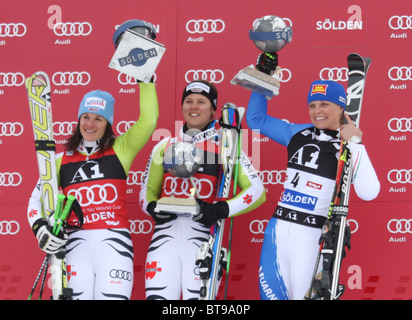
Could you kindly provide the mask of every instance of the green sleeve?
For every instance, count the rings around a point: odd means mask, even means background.
[[[239,161],[238,170],[238,178],[237,185],[240,190],[232,199],[227,200],[229,207],[229,216],[237,216],[254,210],[266,201],[266,196],[263,184],[257,172],[246,155],[242,150]]]
[[[119,159],[123,166],[126,173],[128,173],[135,157],[148,141],[155,129],[157,124],[157,120],[159,116],[159,112],[157,95],[155,87],[153,83],[139,83],[140,93],[140,114],[139,118],[133,126],[124,134],[116,138],[113,147]]]
[[[164,171],[163,164],[164,150],[170,138],[165,138],[156,145],[152,151],[146,166],[142,181],[141,189],[139,199],[143,209],[145,209],[147,204],[152,201],[157,201],[160,197],[162,192]]]

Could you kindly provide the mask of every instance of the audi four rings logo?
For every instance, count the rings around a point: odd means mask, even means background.
[[[340,68],[335,67],[331,68],[324,68],[321,70],[319,75],[322,80],[342,81],[347,81],[348,79],[348,68]]]
[[[205,80],[209,81],[213,83],[221,83],[224,79],[224,74],[222,70],[216,69],[214,70],[209,69],[205,70],[190,70],[186,72],[185,77],[186,82],[189,83],[193,81],[201,79],[201,80]]]
[[[401,233],[403,234],[408,233],[412,233],[411,227],[411,223],[412,219],[392,219],[388,222],[387,227],[387,228],[390,233]]]
[[[136,81],[132,76],[124,74],[125,73],[119,73],[118,76],[118,82],[122,85],[128,85],[135,84],[136,82]]]
[[[53,133],[55,136],[60,135],[65,135],[65,136],[73,134],[76,128],[77,124],[78,123],[74,121],[70,122],[64,121],[62,122],[53,122]]]
[[[116,129],[117,131],[120,135],[125,133],[135,122],[136,121],[120,121],[117,125]]]
[[[266,228],[269,221],[267,220],[256,220],[258,219],[251,221],[249,225],[249,229],[252,234],[264,234],[264,232]]]
[[[132,273],[127,271],[121,270],[112,269],[109,274],[111,278],[114,278],[123,280],[132,281],[133,278]]]
[[[60,86],[66,86],[71,85],[75,86],[80,85],[84,86],[90,83],[91,77],[89,73],[84,71],[80,72],[57,72],[52,76],[52,80],[55,85]]]
[[[249,225],[249,229],[252,234],[264,234],[264,232],[266,228],[269,221],[264,219],[265,220],[260,220],[256,219],[256,220],[251,221]],[[358,231],[359,227],[358,223],[356,220],[350,219],[351,220],[347,220],[347,224],[350,226],[351,232],[352,234]]]
[[[53,30],[56,36],[88,36],[92,31],[92,25],[88,22],[70,22],[62,23],[64,22],[59,22],[54,26]]]
[[[184,179],[175,177],[167,177],[164,182],[165,186],[164,191],[166,195],[177,195],[177,196],[181,195],[190,196],[191,194],[190,190],[192,189],[192,184],[188,179]],[[213,187],[212,183],[208,179],[198,178],[193,178],[193,182],[197,191],[201,198],[208,198],[212,195],[213,191]]]
[[[389,130],[393,132],[412,132],[412,125],[411,127],[412,122],[412,118],[393,118],[389,120],[388,125]]]
[[[219,33],[223,32],[225,28],[225,24],[223,20],[219,19],[207,19],[193,20],[194,19],[190,20],[186,23],[186,31],[192,34],[197,33],[203,34],[204,33]]]
[[[14,172],[11,173],[7,172],[1,173],[0,171],[0,186],[7,187],[15,187],[20,185],[22,181],[22,177],[20,173]]]
[[[412,183],[412,169],[408,170],[404,169],[397,170],[399,169],[394,169],[390,171],[389,172],[387,176],[389,182],[393,184],[401,183],[400,184]]]
[[[149,220],[129,220],[130,224],[130,230],[131,234],[148,234],[152,231],[153,227],[152,222]]]
[[[19,224],[18,222],[13,220],[12,221],[8,221],[2,220],[4,221],[0,221],[0,235],[14,235],[18,233],[20,228]]]
[[[286,180],[286,170],[279,170],[281,171],[273,170],[272,171],[266,170],[261,170],[263,171],[258,171],[258,174],[260,179],[264,185],[267,184],[283,184]]]
[[[138,171],[134,172],[135,171],[129,171],[129,172],[126,183],[128,184],[126,185],[141,185],[142,181],[143,173],[142,171]]]
[[[103,185],[94,185],[90,187],[82,187],[78,189],[69,190],[68,195],[74,195],[81,206],[98,205],[104,203],[112,203],[116,201],[118,197],[117,190],[113,184],[108,183]]]
[[[409,16],[404,15],[400,16],[393,16],[389,19],[388,23],[391,29],[395,30],[399,30],[399,29],[403,30],[412,29],[412,16]]]
[[[27,30],[26,26],[22,23],[7,23],[9,24],[4,23],[0,23],[0,37],[21,37],[25,35]]]
[[[18,73],[2,73],[1,71],[0,76],[0,87],[4,87],[4,86],[8,87],[15,86],[21,86],[24,84],[25,80],[25,76],[21,73],[17,72]]]
[[[136,83],[136,79],[129,75],[127,75],[124,73],[119,72],[118,75],[118,79],[117,77],[118,82],[122,85],[135,85]],[[156,73],[154,73],[153,78],[153,83],[156,83],[156,79],[157,79]]]
[[[23,132],[24,128],[22,124],[18,122],[13,122],[15,123],[9,122],[4,122],[6,123],[0,122],[0,136],[20,136]]]
[[[404,66],[400,67],[395,66],[391,68],[390,68],[388,72],[388,76],[391,80],[396,81],[403,81],[412,80],[412,67],[408,67]]]

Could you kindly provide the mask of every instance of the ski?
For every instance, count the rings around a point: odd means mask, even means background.
[[[216,299],[222,275],[227,263],[227,250],[221,246],[224,232],[225,220],[220,220],[215,224],[213,232],[209,237],[209,241],[202,244],[197,259],[197,263],[200,264],[200,273],[202,281],[200,292],[200,300],[212,300]],[[223,167],[223,174],[219,192],[219,198],[228,198],[230,193],[230,187],[234,168],[237,164],[239,148],[239,138],[241,127],[241,123],[245,110],[243,107],[238,108],[232,103],[228,103],[223,106],[221,119],[219,121],[222,128],[221,153],[221,160]],[[235,178],[234,190],[236,185],[236,176]]]
[[[54,227],[57,234],[61,226],[62,219],[56,218],[57,210],[63,210],[61,200],[58,201],[59,190],[58,186],[55,156],[55,142],[53,139],[51,97],[51,89],[49,77],[45,72],[40,71],[27,78],[25,82],[28,97],[34,136],[37,161],[41,184],[42,196],[42,206],[46,219],[51,227]],[[52,287],[52,296],[53,300],[62,300],[71,299],[72,294],[71,290],[67,287],[67,280],[66,267],[64,257],[65,252],[64,251],[48,256],[43,263],[40,271],[48,269],[43,266],[46,262],[50,264]],[[55,227],[55,222],[61,225]],[[70,211],[69,205],[66,209]]]
[[[346,223],[347,218],[350,189],[352,178],[352,156],[348,148],[346,143],[342,140],[340,148],[335,186],[327,219],[322,229],[322,233],[320,239],[320,248],[318,253],[310,287],[304,299],[317,300],[336,300],[340,298],[344,292],[345,286],[339,283],[339,277],[342,260],[345,256],[345,248],[350,249],[350,230]],[[347,100],[346,111],[357,127],[359,126],[366,76],[371,62],[371,58],[364,58],[357,54],[353,53],[347,57],[348,71],[348,77]],[[320,261],[322,261],[322,270],[320,277],[318,271]]]

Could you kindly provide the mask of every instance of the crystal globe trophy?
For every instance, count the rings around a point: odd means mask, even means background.
[[[292,41],[292,30],[289,25],[288,27],[282,18],[272,15],[268,15],[256,20],[253,25],[253,29],[249,31],[249,37],[254,43],[256,47],[264,53],[273,54],[275,53],[277,58],[277,52],[284,48],[287,44]],[[252,65],[243,69],[232,79],[231,83],[235,85],[239,85],[253,91],[258,92],[266,96],[267,99],[271,99],[274,96],[279,94],[279,86],[280,88],[279,77],[280,67],[277,67],[275,72],[270,75],[258,70]]]
[[[195,198],[197,196],[196,187],[193,176],[198,170],[203,162],[203,151],[196,147],[194,143],[185,141],[179,141],[166,148],[164,155],[163,164],[164,169],[169,172],[174,176],[178,178],[187,178],[192,186],[190,196],[187,198],[167,197],[163,197],[158,200],[156,205],[155,212],[165,212],[180,215],[195,215],[199,213],[199,206]]]

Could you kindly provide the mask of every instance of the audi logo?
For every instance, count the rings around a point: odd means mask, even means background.
[[[123,73],[119,73],[118,76],[118,82],[122,85],[131,85],[136,83],[136,79],[129,75],[127,75]]]
[[[389,120],[388,125],[389,130],[393,132],[412,132],[411,128],[412,118],[393,118]]]
[[[72,195],[76,197],[77,200],[81,206],[98,205],[104,203],[112,203],[116,201],[118,197],[117,190],[113,184],[107,183],[103,185],[94,185],[90,187],[82,187],[78,189],[73,189],[68,192],[68,195]]]
[[[394,30],[399,30],[399,29],[403,30],[412,29],[412,16],[409,16],[404,15],[400,16],[393,16],[389,19],[388,23],[390,28]]]
[[[0,136],[20,136],[23,132],[24,127],[23,126],[21,123],[17,122],[11,123],[13,122],[4,122],[6,123],[0,122]]]
[[[126,185],[141,185],[142,181],[143,173],[142,171],[133,172],[135,171],[129,171],[129,172],[126,183],[128,184]]]
[[[412,219],[392,219],[388,222],[387,227],[387,228],[390,233],[401,233],[403,234],[408,233],[412,233],[411,227],[411,223]]]
[[[82,72],[57,72],[53,74],[52,79],[53,83],[57,86],[64,86],[73,85],[75,86],[80,85],[84,86],[90,83],[91,77],[89,73],[84,71]]]
[[[271,171],[267,170],[261,170],[263,171],[258,171],[258,174],[260,179],[264,185],[267,184],[283,184],[286,180],[286,170],[281,170],[279,171],[275,170]]]
[[[176,177],[170,177],[170,176],[165,179],[164,184],[164,191],[167,196],[175,195],[178,196],[184,195],[189,197],[191,194],[190,189],[194,188],[193,187],[190,180]],[[212,182],[206,179],[201,178],[201,179],[194,177],[192,180],[198,193],[200,198],[208,198],[212,195],[213,191],[213,187]]]
[[[53,30],[56,36],[88,36],[92,31],[92,25],[88,22],[70,22],[62,23],[64,22],[59,22],[54,26]]]
[[[269,221],[270,220],[260,220],[256,219],[252,221],[251,221],[249,225],[249,229],[252,234],[264,234],[266,228]],[[352,234],[358,231],[359,226],[357,221],[352,219],[346,221],[349,226]]]
[[[249,229],[252,234],[264,234],[264,232],[266,228],[269,221],[267,220],[256,220],[258,219],[251,221],[249,225]]]
[[[123,134],[129,130],[131,126],[136,122],[134,121],[120,121],[117,125],[116,129],[119,134],[121,135]]]
[[[186,72],[185,77],[186,82],[189,83],[193,81],[201,79],[202,80],[206,80],[213,83],[221,83],[224,79],[224,74],[222,70],[216,69],[214,70],[208,69],[206,70],[190,70]]]
[[[26,26],[22,23],[7,23],[9,24],[4,23],[0,23],[0,37],[21,37],[25,35],[27,30]]]
[[[22,177],[20,173],[15,172],[11,173],[7,172],[1,173],[0,171],[0,186],[7,187],[15,187],[20,185],[22,181]]]
[[[14,235],[18,233],[20,229],[20,226],[18,222],[13,220],[12,221],[8,221],[2,220],[4,221],[0,221],[0,235]]]
[[[110,277],[113,278],[130,281],[132,281],[133,277],[132,273],[127,271],[121,270],[112,269],[109,273]]]
[[[129,220],[130,224],[130,230],[131,234],[148,234],[153,230],[153,226],[151,221],[149,220]]]
[[[223,32],[225,28],[225,24],[223,20],[219,19],[207,19],[193,20],[194,19],[190,20],[186,23],[186,31],[192,34],[197,33],[203,34],[204,33],[219,33]]]
[[[136,79],[129,75],[127,75],[124,73],[119,72],[118,75],[117,79],[120,84],[123,85],[135,85],[136,83]],[[155,83],[157,77],[155,72],[153,75],[153,83]]]
[[[331,68],[324,68],[321,70],[319,75],[322,80],[342,81],[347,81],[348,79],[348,68],[340,68],[335,67]]]
[[[25,80],[25,76],[21,73],[17,72],[19,73],[0,73],[0,87],[4,87],[5,86],[9,87],[14,86],[21,86],[24,84]]]
[[[390,68],[388,72],[388,76],[391,80],[396,81],[403,81],[412,80],[412,67],[404,67],[406,66],[399,67],[395,67],[397,66]]]
[[[63,122],[54,122],[53,125],[53,133],[55,136],[62,135],[69,135],[73,134],[76,128],[77,124],[78,123],[74,121],[70,122],[65,121]]]
[[[412,178],[411,180],[412,174],[412,170],[400,169],[401,170],[395,169],[394,169],[390,171],[389,172],[387,176],[389,182],[393,184],[399,183],[401,184],[412,183]]]

